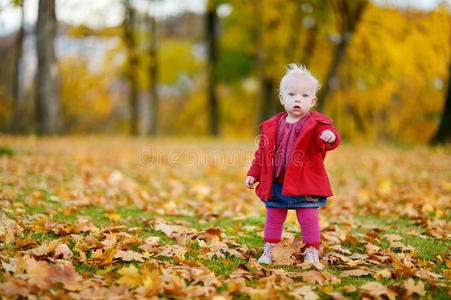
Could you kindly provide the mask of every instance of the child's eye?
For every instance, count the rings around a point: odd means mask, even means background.
[[[287,94],[290,96],[294,96],[295,94],[291,92]]]
[[[303,94],[303,97],[308,97],[308,94]]]

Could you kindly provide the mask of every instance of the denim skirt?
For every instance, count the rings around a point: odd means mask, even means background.
[[[294,195],[282,195],[283,182],[281,183],[274,181],[272,185],[270,198],[265,202],[261,197],[260,199],[265,205],[266,208],[270,208],[274,207],[279,208],[295,209],[297,208],[316,207],[321,207],[327,205],[327,197],[310,195],[306,199],[306,195],[292,196]],[[312,201],[307,200],[309,197]]]

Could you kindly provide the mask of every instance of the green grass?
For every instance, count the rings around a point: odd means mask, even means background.
[[[89,216],[92,223],[100,228],[115,224],[121,224],[130,227],[138,227],[142,229],[137,236],[144,238],[151,236],[160,236],[160,244],[176,244],[176,240],[168,237],[164,233],[154,230],[152,225],[143,225],[142,219],[164,218],[173,222],[181,221],[188,222],[190,227],[200,230],[211,227],[221,228],[226,236],[235,237],[237,244],[244,244],[250,248],[259,248],[257,257],[262,253],[263,237],[251,230],[241,230],[245,226],[256,226],[263,229],[265,217],[244,219],[232,218],[220,218],[203,223],[199,222],[200,218],[196,216],[177,216],[161,215],[145,212],[133,205],[117,206],[114,213],[120,215],[122,219],[115,221],[107,217],[109,213],[102,207],[89,206],[83,207],[71,215],[65,215],[60,203],[44,190],[40,190],[44,195],[43,200],[51,207],[59,211],[53,217],[53,221],[60,222],[76,223],[78,216]],[[385,231],[380,233],[381,239],[378,245],[384,248],[389,247],[389,242],[381,236],[387,233],[397,234],[402,237],[401,243],[415,247],[419,258],[433,262],[437,265],[437,269],[431,271],[440,273],[442,269],[446,266],[437,259],[436,254],[445,254],[451,246],[451,241],[437,239],[428,237],[424,238],[406,234],[409,229],[413,228],[422,232],[427,231],[406,218],[392,218],[390,222],[375,215],[367,215],[363,216],[353,216],[362,224],[376,226]],[[246,260],[236,258],[225,252],[224,257],[213,257],[209,259],[199,255],[199,247],[197,243],[192,242],[187,245],[188,251],[184,258],[193,261],[198,261],[218,276],[230,274],[241,264],[247,265],[251,273],[257,271],[252,269]],[[342,278],[340,283],[334,285],[334,291],[340,291],[344,285],[353,285],[357,287],[374,280],[372,276]],[[51,232],[39,233],[33,232],[26,232],[39,242],[63,238]],[[424,281],[427,292],[431,294],[434,299],[448,299],[447,289],[432,288]],[[105,270],[109,267],[89,266],[82,264],[75,264],[76,270],[81,273],[97,273]],[[48,214],[47,209],[41,206],[35,207],[23,205],[27,214]],[[342,246],[349,249],[354,253],[365,253],[365,249],[361,249],[364,241],[358,245],[354,245],[343,243]],[[406,279],[402,277],[377,281],[385,285],[390,285],[398,283]],[[330,264],[325,270],[337,276],[343,269]],[[294,267],[282,267],[278,267],[291,272],[301,272],[304,270]],[[359,291],[346,295],[353,299],[358,299]],[[361,228],[353,228],[351,234],[364,233]],[[75,257],[80,257],[74,249],[75,243],[70,242],[69,246],[74,252]],[[330,299],[328,295],[322,292],[318,292],[321,299]],[[155,259],[173,261],[173,258],[159,257],[154,257]],[[235,295],[233,299],[249,299],[241,295]],[[131,249],[138,250],[137,245],[133,245]],[[218,290],[223,290],[227,288],[225,284]],[[248,284],[257,283],[254,278]],[[380,266],[374,266],[374,270],[380,269]],[[18,200],[23,202],[23,196]],[[91,252],[87,251],[88,258]],[[138,268],[140,264],[134,263]],[[302,281],[300,278],[295,281]]]
[[[0,146],[0,156],[4,155],[9,156],[13,156],[15,153],[16,152],[12,149],[7,147]]]

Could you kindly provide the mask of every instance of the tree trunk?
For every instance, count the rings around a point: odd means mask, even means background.
[[[37,133],[41,135],[58,133],[60,125],[59,112],[60,107],[59,100],[58,73],[54,49],[54,42],[56,33],[57,23],[55,12],[55,0],[40,0],[39,3],[37,24],[36,27],[36,43],[38,64],[37,64],[36,87],[36,117]]]
[[[451,142],[451,62],[449,65],[449,75],[447,92],[445,105],[441,121],[438,129],[435,135],[431,141],[431,144],[442,144]]]
[[[325,84],[324,88],[319,92],[318,97],[319,101],[318,102],[318,109],[321,113],[324,109],[324,105],[329,94],[332,89],[337,89],[339,85],[338,73],[338,69],[340,62],[344,59],[349,40],[348,38],[342,38],[340,42],[336,48],[333,55],[333,59],[326,77]],[[350,33],[349,36],[350,38]]]
[[[257,102],[258,109],[257,124],[271,117],[275,110],[275,106],[273,102],[272,96],[273,84],[271,79],[267,77],[265,72],[266,56],[267,56],[264,45],[264,26],[262,12],[263,14],[263,9],[262,4],[260,0],[255,0],[256,39],[257,49],[257,62],[258,76],[260,84],[260,92],[258,95],[259,98]]]
[[[339,24],[341,40],[335,49],[332,62],[324,82],[325,86],[320,92],[318,96],[319,99],[318,110],[323,111],[326,102],[331,90],[338,88],[339,84],[338,73],[339,67],[346,55],[347,48],[368,3],[368,0],[356,0],[352,1],[342,0],[334,0],[332,2],[339,14],[340,18],[340,26]]]
[[[131,135],[138,135],[138,82],[137,78],[138,66],[138,56],[136,46],[136,42],[134,34],[134,30],[135,10],[132,6],[129,0],[124,1],[125,14],[123,27],[124,31],[124,41],[127,48],[127,57],[126,76],[129,86],[129,95],[130,117],[130,131]]]
[[[319,29],[317,24],[314,24],[312,28],[309,28],[307,38],[307,40],[305,44],[302,52],[302,56],[301,63],[307,66],[308,67],[310,67],[310,62],[313,56],[317,43],[317,36],[319,32],[318,28]]]
[[[218,20],[216,10],[216,4],[214,0],[207,3],[206,22],[206,34],[208,49],[207,75],[208,85],[208,99],[209,107],[210,133],[214,136],[219,136],[219,122],[218,103],[216,91],[216,86],[217,80],[216,71],[215,64],[216,66],[217,52],[216,42],[217,36],[217,24]]]
[[[157,135],[158,113],[159,103],[157,86],[158,82],[158,59],[157,36],[156,38],[157,30],[157,23],[155,17],[149,15],[148,20],[150,39],[149,50],[150,60],[149,72],[150,86],[150,93],[151,97],[150,106],[150,120],[149,133],[152,137]]]
[[[290,28],[292,29],[290,33],[289,42],[285,50],[285,55],[288,61],[298,63],[296,60],[296,56],[299,43],[301,35],[301,31],[300,29],[303,25],[303,12],[299,3],[297,3],[297,9],[290,20]]]
[[[437,144],[441,143],[442,144],[451,142],[451,62],[449,63],[448,80],[448,85],[444,109],[441,121],[438,129],[433,139],[429,142],[432,144]],[[451,18],[449,18],[449,28],[450,30],[449,39],[451,43]]]
[[[15,50],[13,78],[13,111],[12,118],[10,126],[10,131],[13,133],[18,133],[23,130],[22,126],[23,116],[21,117],[20,88],[20,61],[22,57],[23,51],[24,29],[24,2],[20,3],[21,15],[21,24],[18,32],[16,41]]]

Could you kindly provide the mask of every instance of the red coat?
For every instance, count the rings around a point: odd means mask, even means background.
[[[334,149],[341,143],[341,137],[337,129],[332,126],[333,120],[318,112],[312,112],[312,116],[305,123],[296,141],[284,180],[282,195],[312,195],[329,197],[333,195],[328,177],[323,162],[327,151]],[[277,125],[280,118],[288,113],[282,112],[261,123],[258,127],[262,127],[262,132],[260,138],[259,147],[255,153],[255,157],[249,170],[246,175],[255,177],[259,182],[256,188],[256,193],[258,197],[267,201],[270,196],[273,179],[273,170],[275,146],[275,140]],[[336,135],[336,141],[332,145],[325,142],[320,139],[321,133],[326,129],[330,130]]]

